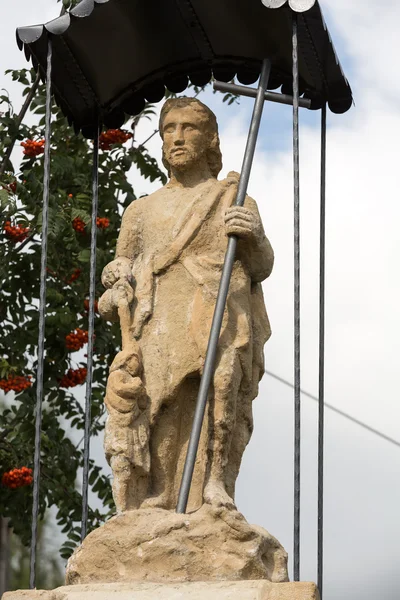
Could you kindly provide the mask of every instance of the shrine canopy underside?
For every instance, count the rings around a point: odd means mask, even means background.
[[[300,94],[312,100],[312,108],[319,108],[326,102],[334,113],[343,113],[353,105],[351,89],[338,60],[318,2],[299,0],[264,2],[272,7],[268,8],[259,0],[83,0],[71,11],[45,24],[18,28],[17,43],[41,74],[45,75],[49,34],[52,39],[52,86],[56,101],[72,125],[87,136],[92,137],[98,118],[108,127],[121,127],[126,114],[135,115],[143,109],[145,101],[158,102],[164,97],[165,88],[175,93],[183,92],[190,82],[202,87],[213,78],[227,82],[236,77],[241,84],[252,84],[258,79],[263,58],[272,60],[272,71],[268,88],[272,90],[281,88],[283,93],[292,93],[292,6],[313,5],[303,12],[298,12],[298,34]]]

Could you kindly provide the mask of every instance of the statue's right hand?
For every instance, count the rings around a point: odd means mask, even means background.
[[[103,269],[102,276],[102,282],[105,288],[109,289],[113,287],[118,281],[125,281],[129,284],[133,283],[132,268],[131,261],[125,257],[119,257],[110,263]]]

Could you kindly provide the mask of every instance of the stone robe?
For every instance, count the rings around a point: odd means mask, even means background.
[[[223,181],[211,179],[193,188],[164,187],[151,195],[134,201],[125,211],[115,257],[130,260],[134,280],[133,332],[140,345],[143,363],[143,380],[150,402],[150,423],[154,440],[160,426],[160,436],[168,436],[167,428],[180,427],[180,441],[166,444],[164,453],[177,444],[181,450],[173,468],[178,476],[174,486],[176,494],[182,469],[184,454],[192,421],[194,404],[204,360],[227,243],[223,218],[225,211],[235,200],[238,176],[232,173]],[[214,388],[222,387],[231,405],[220,411],[219,422],[229,420],[233,432],[226,478],[227,491],[232,497],[242,455],[252,431],[252,401],[257,395],[259,381],[263,373],[263,346],[271,334],[260,282],[271,274],[273,263],[273,250],[265,238],[262,250],[246,240],[239,240],[219,344]],[[152,452],[152,465],[161,460],[161,438]],[[200,455],[200,463],[207,463],[208,443],[205,438]],[[162,424],[166,405],[174,408],[167,426]],[[202,472],[197,474],[197,488],[203,485],[207,467],[203,464]],[[246,197],[245,206],[256,213],[258,207],[253,199]],[[187,381],[196,383],[191,391],[184,385]],[[179,390],[183,390],[183,397],[177,402]],[[208,431],[212,432],[213,425],[210,421]]]

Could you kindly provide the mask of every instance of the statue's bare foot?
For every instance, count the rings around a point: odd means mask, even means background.
[[[217,480],[210,480],[207,484],[204,490],[204,500],[209,504],[213,506],[220,507],[225,507],[229,509],[237,509],[233,500],[228,494],[225,489],[223,483]]]
[[[140,508],[161,508],[166,509],[170,508],[169,503],[170,505],[169,498],[169,494],[163,493],[158,496],[149,497],[141,504]]]

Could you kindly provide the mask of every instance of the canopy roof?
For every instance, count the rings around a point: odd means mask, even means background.
[[[300,92],[312,100],[314,109],[327,102],[334,113],[344,113],[352,104],[352,92],[338,60],[318,2],[307,0],[262,0],[83,0],[71,11],[45,24],[18,28],[16,40],[36,69],[45,75],[48,35],[52,36],[53,54],[52,84],[56,100],[69,121],[89,136],[99,117],[107,127],[120,127],[124,120],[124,113],[134,115],[142,111],[145,101],[156,102],[164,98],[165,88],[176,93],[184,91],[190,80],[194,85],[203,86],[213,78],[229,82],[236,75],[240,83],[251,84],[257,80],[264,57],[273,60],[269,90],[281,87],[283,92],[292,93],[292,42],[291,13],[294,8],[298,13]]]

